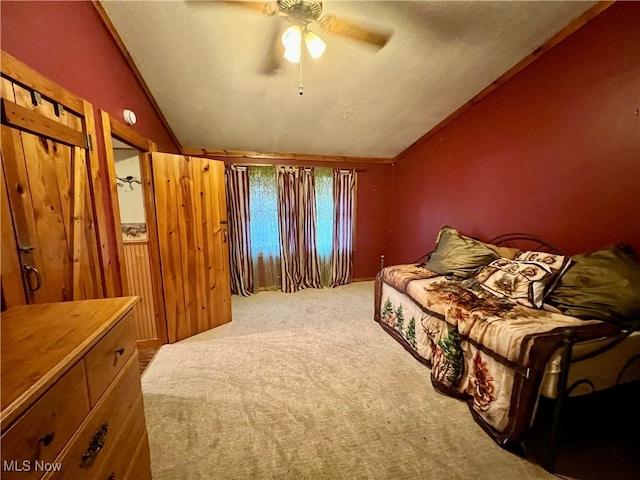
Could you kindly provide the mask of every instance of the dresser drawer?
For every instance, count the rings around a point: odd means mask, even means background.
[[[109,455],[105,460],[103,468],[94,478],[97,480],[107,480],[112,479],[119,480],[123,480],[127,471],[135,456],[136,450],[141,440],[146,439],[146,429],[142,396],[140,396],[124,427],[116,441],[118,447],[110,450]]]
[[[24,471],[20,472],[13,468],[4,468],[2,479],[18,478],[22,480],[40,478],[43,473],[42,466],[53,461],[80,425],[90,410],[85,377],[85,370],[83,362],[79,361],[36,401],[2,436],[2,463],[5,467],[8,462],[17,461],[17,466]]]
[[[125,477],[125,480],[151,480],[152,478],[150,466],[150,453],[147,434],[141,439]]]
[[[135,351],[136,345],[136,340],[134,326],[131,317],[127,316],[120,322],[94,347],[86,354],[85,359],[90,401],[92,408],[108,386]]]
[[[95,479],[98,472],[104,468],[106,459],[110,456],[112,450],[119,447],[117,440],[124,428],[127,419],[131,413],[141,401],[141,394],[139,370],[137,355],[132,355],[129,360],[112,385],[100,400],[62,453],[55,461],[63,463],[61,470],[46,477],[48,479]],[[100,441],[104,442],[99,449],[94,448]],[[122,452],[124,456],[132,453]]]

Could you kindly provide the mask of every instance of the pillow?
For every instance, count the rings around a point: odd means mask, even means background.
[[[571,263],[571,258],[563,255],[549,253],[545,252],[527,251],[522,251],[514,258],[517,260],[533,262],[538,262],[546,265],[550,268],[554,275],[547,285],[544,295],[546,296],[556,284],[561,275],[564,273]]]
[[[499,257],[494,251],[481,242],[462,235],[452,228],[447,226],[443,226],[438,235],[435,251],[430,256],[425,265],[426,268],[435,272],[441,275],[455,275],[463,277],[469,277],[473,276],[479,267],[486,265]]]
[[[596,319],[615,322],[623,326],[640,317],[640,264],[631,247],[623,244],[616,244],[595,252],[576,255],[572,257],[572,264],[558,281],[555,287],[549,294],[548,299],[549,303],[559,308],[564,314],[585,319]]]
[[[508,298],[515,302],[529,307],[538,308],[542,307],[547,284],[553,279],[554,273],[545,263],[514,260],[499,258],[481,269],[475,278],[482,288],[499,297]]]
[[[521,251],[520,249],[513,247],[502,247],[498,246],[488,243],[484,243],[487,247],[493,250],[497,253],[499,257],[512,260],[516,258],[516,257]]]
[[[539,262],[544,264],[551,268],[552,271],[558,272],[562,273],[568,266],[572,258],[561,255],[544,252],[528,251],[522,251],[516,255],[515,259],[517,260],[533,262]]]

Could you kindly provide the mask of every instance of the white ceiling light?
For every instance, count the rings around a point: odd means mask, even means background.
[[[295,25],[286,29],[282,36],[282,42],[286,49],[293,49],[295,48],[300,49],[301,35],[301,30],[299,26]]]
[[[304,37],[307,48],[309,53],[313,59],[319,58],[324,52],[326,48],[325,42],[318,36],[312,32],[307,31]]]
[[[301,54],[301,43],[303,36],[302,30],[299,26],[295,25],[286,29],[282,36],[282,42],[285,47],[284,58],[293,63],[299,63]],[[317,59],[323,54],[326,48],[325,42],[319,37],[305,28],[304,33],[304,38],[307,49],[312,58]]]
[[[296,64],[300,62],[301,51],[300,48],[288,48],[286,49],[285,50],[284,55],[283,55],[285,59],[292,63],[296,63]]]

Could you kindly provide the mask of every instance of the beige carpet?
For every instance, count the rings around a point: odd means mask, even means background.
[[[436,393],[429,382],[429,370],[420,364],[373,321],[373,282],[363,282],[335,289],[307,290],[293,294],[262,292],[249,298],[234,297],[232,323],[179,343],[162,347],[144,375],[142,380],[150,445],[154,480],[201,479],[535,479],[556,478],[538,466],[500,448],[474,423],[465,403]]]

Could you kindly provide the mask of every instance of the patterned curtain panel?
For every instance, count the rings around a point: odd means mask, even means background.
[[[280,277],[281,266],[278,213],[278,200],[276,170],[276,166],[249,166],[250,206],[250,223],[252,262],[254,275],[254,283],[256,290],[272,290],[279,289],[281,284]]]
[[[355,198],[355,172],[351,170],[340,170],[336,169],[333,174],[334,222],[331,287],[333,287],[350,283],[352,279],[353,228],[354,224]]]
[[[304,288],[321,288],[320,272],[317,253],[316,236],[316,210],[314,176],[313,169],[278,166],[278,207],[280,234],[281,258],[281,276],[283,292],[294,292]]]
[[[300,168],[301,174],[301,191],[299,195],[299,206],[303,220],[303,229],[300,236],[302,243],[299,248],[299,255],[303,280],[303,286],[311,288],[322,288],[317,251],[317,214],[315,196],[315,189],[314,168]]]
[[[232,293],[248,296],[253,292],[253,270],[251,260],[251,246],[249,221],[250,217],[249,186],[249,178],[247,167],[226,166],[225,173],[229,235],[229,244],[231,289]]]

